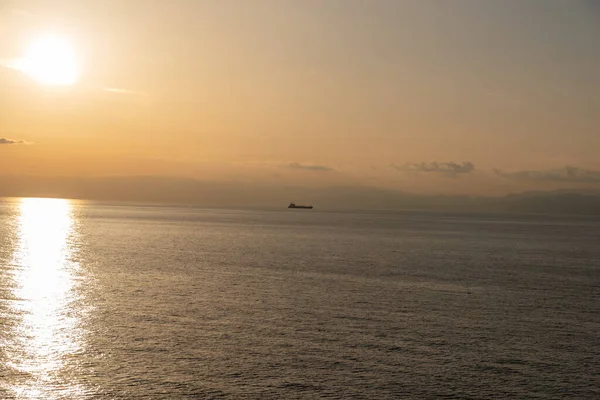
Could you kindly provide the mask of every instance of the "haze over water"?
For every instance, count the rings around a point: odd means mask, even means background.
[[[403,213],[357,214],[294,210],[250,211],[104,205],[45,199],[20,199],[0,201],[0,399],[29,399],[326,398],[566,398],[591,399],[600,397],[600,318],[597,311],[600,298],[600,220],[569,217]]]

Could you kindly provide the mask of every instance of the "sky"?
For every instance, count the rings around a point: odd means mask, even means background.
[[[565,188],[600,188],[600,3],[592,0],[453,0],[273,0],[238,1],[65,0],[51,1],[0,0],[0,175],[15,178],[33,176],[83,178],[145,176],[308,187],[368,187],[426,194],[500,195],[513,192]],[[40,38],[61,37],[77,60],[77,81],[67,85],[48,85],[15,66]],[[57,53],[41,63],[45,65],[66,56]]]

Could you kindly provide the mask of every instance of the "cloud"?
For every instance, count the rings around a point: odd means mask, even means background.
[[[320,172],[329,172],[334,171],[334,169],[330,167],[322,165],[302,164],[301,164],[297,162],[293,162],[295,163],[287,164],[286,168],[298,170],[302,170]]]
[[[121,100],[132,100],[142,104],[148,104],[151,100],[150,95],[144,91],[132,90],[124,88],[95,86],[93,85],[88,85],[82,82],[77,82],[73,85],[64,86],[71,90],[76,89],[80,94],[91,95],[97,95],[102,94],[108,96],[112,99]],[[0,58],[0,72],[5,71],[13,71],[33,84],[35,84],[35,81],[29,77],[23,66],[23,60],[16,58]],[[38,84],[35,86],[42,86],[42,84]]]
[[[511,172],[504,172],[500,170],[495,170],[495,173],[503,178],[515,181],[534,182],[555,182],[588,183],[600,183],[600,171],[584,169],[572,166],[566,166],[562,169],[544,170],[530,170]]]
[[[475,169],[475,165],[470,162],[457,163],[453,162],[433,162],[429,163],[425,162],[419,163],[409,163],[399,166],[393,165],[394,168],[400,171],[411,172],[434,173],[450,177],[454,177],[465,174],[472,173]]]
[[[21,141],[14,140],[6,138],[0,138],[0,145],[14,145],[25,144],[29,144],[26,142],[21,140]]]
[[[101,89],[106,95],[110,96],[110,100],[132,102],[136,104],[142,105],[146,105],[150,104],[151,100],[150,95],[146,92],[114,87],[105,87]]]
[[[106,92],[120,94],[129,95],[133,95],[147,97],[148,95],[147,93],[140,91],[131,90],[122,88],[106,87],[102,89]]]
[[[6,69],[20,71],[19,65],[18,64],[18,60],[12,59],[0,59],[0,68],[4,68]]]

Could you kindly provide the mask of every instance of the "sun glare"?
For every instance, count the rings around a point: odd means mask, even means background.
[[[20,63],[20,69],[32,79],[42,84],[49,85],[73,85],[77,80],[79,76],[79,64],[73,48],[67,40],[61,37],[55,36],[41,36],[30,43],[25,56]]]

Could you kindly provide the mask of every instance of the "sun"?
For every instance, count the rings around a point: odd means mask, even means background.
[[[45,85],[72,85],[76,83],[79,77],[80,71],[80,66],[74,50],[68,40],[59,36],[54,36],[49,35],[39,37],[31,42],[28,47],[24,58],[20,60],[19,66],[22,72],[34,80]]]

